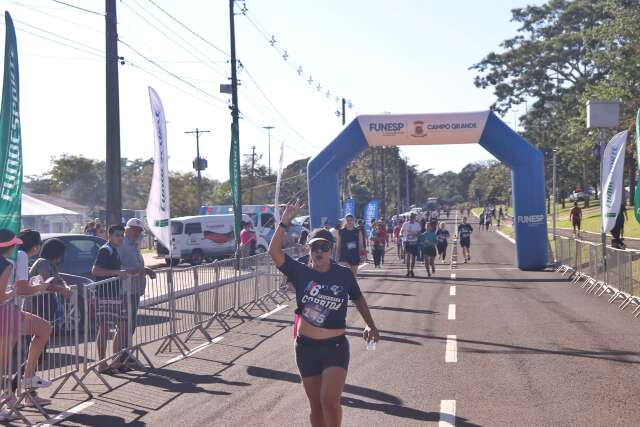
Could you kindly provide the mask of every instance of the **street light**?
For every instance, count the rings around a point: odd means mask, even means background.
[[[268,131],[268,170],[270,176],[271,174],[271,159],[270,140],[270,134],[271,130],[275,128],[274,126],[264,126],[262,127]]]

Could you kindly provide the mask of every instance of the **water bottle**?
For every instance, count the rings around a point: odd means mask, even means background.
[[[367,347],[365,348],[369,351],[374,351],[376,348],[376,342],[372,340],[371,340],[367,342]]]

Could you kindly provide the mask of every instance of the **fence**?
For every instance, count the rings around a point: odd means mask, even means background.
[[[28,352],[34,347],[26,338],[42,332],[33,327],[20,337],[27,316],[31,313],[45,320],[44,325],[52,331],[46,348],[37,362],[37,376],[54,383],[54,398],[70,379],[74,384],[73,389],[80,389],[90,397],[92,392],[84,381],[92,372],[107,389],[113,389],[104,373],[112,366],[132,364],[154,366],[147,352],[151,343],[157,354],[175,349],[185,356],[191,351],[190,342],[197,334],[210,343],[212,339],[207,330],[216,322],[226,331],[230,328],[229,319],[234,317],[242,319],[254,317],[251,312],[256,309],[267,311],[270,304],[280,304],[287,296],[283,290],[284,278],[266,253],[239,259],[228,259],[189,268],[156,270],[155,277],[137,278],[112,278],[82,286],[74,286],[71,293],[65,297],[58,294],[47,293],[0,304],[0,407],[6,417],[17,418],[28,424],[28,420],[21,411],[21,404],[27,399],[46,419],[48,414],[38,402],[30,386],[22,384],[22,372]],[[302,254],[302,247],[298,246],[285,251],[294,258]]]
[[[588,293],[599,296],[608,295],[610,304],[617,303],[619,308],[623,310],[631,305],[635,305],[633,313],[636,317],[640,316],[640,252],[636,251],[617,249],[607,246],[605,256],[602,251],[602,244],[558,236],[556,237],[554,255],[557,267],[556,271],[563,275],[571,278],[570,284],[578,285]]]

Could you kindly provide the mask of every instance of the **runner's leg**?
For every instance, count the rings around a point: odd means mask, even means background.
[[[341,425],[342,415],[342,410],[340,401],[347,374],[347,370],[340,367],[327,367],[321,375],[322,379],[320,394],[322,409],[326,427],[337,427]]]
[[[31,313],[21,312],[22,320],[22,335],[32,336],[32,339],[29,348],[24,371],[25,371],[24,375],[26,378],[30,378],[34,376],[38,361],[52,332],[52,326],[46,320],[32,314]]]
[[[321,401],[321,392],[322,378],[321,374],[316,376],[306,377],[302,378],[302,382],[309,401],[311,413],[309,415],[311,427],[324,427],[325,423]]]

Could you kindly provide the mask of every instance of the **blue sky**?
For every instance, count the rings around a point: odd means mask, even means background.
[[[349,122],[357,113],[418,113],[486,110],[493,101],[492,91],[474,88],[471,66],[516,31],[516,25],[510,22],[510,10],[532,2],[512,0],[473,1],[397,0],[250,0],[245,3],[250,15],[236,17],[238,59],[247,67],[240,71],[241,151],[246,155],[253,145],[267,163],[267,135],[261,126],[275,126],[272,135],[272,167],[281,141],[285,141],[285,163],[317,153],[342,129],[336,114],[335,95],[344,96],[354,104],[347,114]],[[122,155],[129,158],[151,158],[153,143],[147,86],[155,87],[166,109],[170,170],[188,171],[195,156],[195,138],[183,132],[197,128],[213,131],[201,137],[201,154],[210,161],[206,176],[224,181],[228,176],[229,125],[228,96],[218,93],[218,84],[227,82],[229,41],[228,2],[224,0],[153,0],[156,4],[209,42],[205,43],[176,23],[148,0],[118,0],[119,37],[149,59],[145,59],[121,43],[119,53],[126,62],[120,68],[120,91]],[[51,157],[67,153],[105,159],[104,81],[104,17],[48,0],[1,0],[2,8],[10,11],[16,23],[21,75],[21,106],[25,175],[41,174],[49,168]],[[405,147],[401,149],[420,170],[431,168],[436,172],[457,171],[470,162],[492,157],[479,146],[445,146],[437,147]],[[65,2],[103,13],[104,0],[70,0]],[[248,19],[257,23],[264,33],[275,37],[277,46],[290,55],[285,62]],[[304,76],[299,76],[289,62],[302,66]],[[514,115],[510,113],[504,119],[513,127]],[[161,70],[149,60],[166,69]]]

